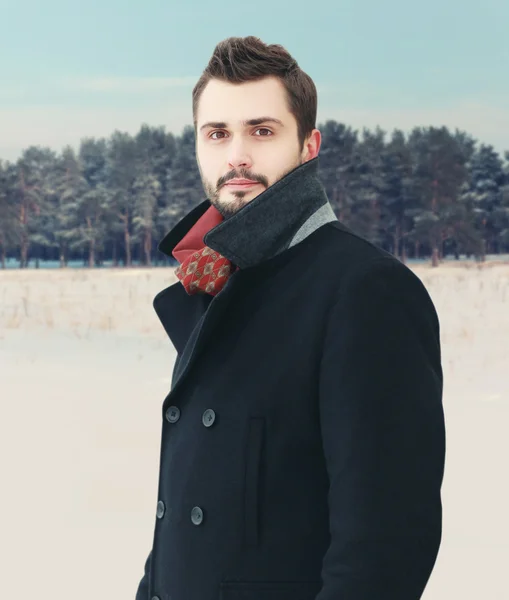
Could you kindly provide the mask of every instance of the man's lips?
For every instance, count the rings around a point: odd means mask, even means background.
[[[256,185],[258,185],[258,182],[252,181],[248,182],[241,182],[243,183],[235,182],[231,182],[224,184],[228,187],[233,188],[245,188],[250,187]]]

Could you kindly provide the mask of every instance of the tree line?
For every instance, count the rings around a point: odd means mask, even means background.
[[[180,136],[144,124],[135,136],[117,130],[108,138],[83,138],[77,151],[68,145],[60,153],[46,147],[34,146],[26,148],[16,162],[0,161],[0,264],[5,268],[7,258],[18,258],[21,268],[27,268],[29,260],[59,260],[61,267],[78,258],[93,268],[111,260],[114,266],[140,264],[148,266],[160,263],[163,257],[157,251],[157,243],[188,211],[205,199],[195,155],[194,128],[187,125]],[[344,124],[329,120],[318,126],[322,134],[319,165],[319,176],[338,219],[359,234],[392,253],[404,262],[409,258],[429,258],[434,267],[448,254],[472,256],[483,262],[486,255],[509,252],[509,151],[500,156],[491,145],[481,144],[467,133],[442,127],[417,127],[407,134],[395,129],[390,135],[381,129],[357,131]]]

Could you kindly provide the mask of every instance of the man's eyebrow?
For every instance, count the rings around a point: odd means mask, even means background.
[[[241,121],[241,125],[244,127],[249,126],[254,126],[270,122],[278,124],[283,127],[285,127],[281,120],[272,117],[267,116]],[[220,129],[229,127],[226,122],[207,122],[200,127],[200,131],[208,127],[213,128],[218,128]]]

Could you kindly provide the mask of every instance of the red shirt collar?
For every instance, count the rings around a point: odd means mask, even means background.
[[[205,245],[203,238],[206,233],[224,220],[220,212],[212,204],[207,210],[196,222],[187,233],[174,248],[172,252],[173,257],[178,260],[180,264],[191,254],[202,249]]]

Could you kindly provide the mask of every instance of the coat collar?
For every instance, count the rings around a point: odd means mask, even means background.
[[[295,168],[244,206],[230,218],[222,221],[207,232],[203,238],[204,244],[215,250],[242,269],[252,266],[269,259],[301,241],[322,225],[337,219],[317,174],[319,156]],[[207,198],[183,218],[159,243],[158,249],[166,255],[171,256],[173,250],[178,243],[212,205]]]

